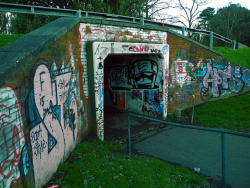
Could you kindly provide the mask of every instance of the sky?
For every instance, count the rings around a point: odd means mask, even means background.
[[[201,11],[207,8],[207,7],[211,7],[215,9],[216,13],[218,9],[221,8],[228,6],[231,1],[232,4],[236,4],[238,3],[242,6],[240,7],[244,7],[250,10],[250,0],[207,0],[210,2],[205,5],[200,7],[199,8],[200,12]],[[175,16],[180,16],[181,11],[174,9],[169,9],[166,11],[168,15]],[[193,1],[191,0],[183,0],[184,4],[186,4],[191,5],[189,4]],[[177,25],[184,26],[181,23],[175,23],[175,25]],[[181,20],[187,24],[187,22],[183,19],[181,19]],[[172,1],[175,2],[177,2],[177,0]],[[170,22],[166,20],[166,22],[170,23]]]
[[[227,4],[230,2],[232,2],[232,4],[237,4],[237,3],[241,4],[241,6],[249,9],[250,11],[250,0],[209,0],[212,2],[207,5],[208,6],[215,8],[217,10],[219,8],[221,8],[229,5]]]

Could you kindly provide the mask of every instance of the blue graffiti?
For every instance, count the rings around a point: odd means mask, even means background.
[[[201,88],[203,87],[203,83],[201,82],[197,85]]]
[[[144,113],[158,115],[163,114],[163,105],[161,104],[160,103],[161,100],[159,96],[159,92],[158,91],[154,91],[150,90],[149,91],[145,91],[144,106],[143,104],[142,110]]]
[[[215,68],[223,70],[225,68],[221,65],[218,65],[214,66]]]
[[[163,56],[164,55],[166,55],[169,50],[169,46],[167,45],[165,45],[162,49]]]
[[[23,170],[22,173],[24,173],[25,176],[28,172],[30,168],[30,164],[27,148],[26,144],[25,146],[23,146],[21,153],[21,161],[20,159],[21,164],[20,165]]]
[[[247,87],[250,87],[250,70],[246,69],[247,68],[242,68],[242,73],[243,75],[241,79],[245,82],[245,86]]]
[[[51,106],[51,108],[54,113],[56,117],[59,121],[61,124],[61,110],[60,105],[54,105],[56,106]]]
[[[205,67],[204,70],[201,71],[196,74],[195,77],[201,77],[199,76],[204,77],[206,75],[207,69]]]
[[[54,148],[57,143],[57,141],[48,131],[48,153],[50,153],[53,148]]]
[[[34,94],[33,90],[31,91],[30,92],[30,93],[28,97],[28,111],[30,122],[33,127],[41,122],[40,116],[38,114],[36,107],[34,103]]]

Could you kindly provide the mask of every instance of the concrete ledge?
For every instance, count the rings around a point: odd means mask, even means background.
[[[143,29],[150,30],[159,31],[168,32],[174,35],[184,39],[197,45],[208,50],[217,54],[221,56],[224,56],[219,52],[214,50],[209,48],[209,47],[202,44],[179,34],[165,27],[163,27],[152,25],[143,25],[136,23],[130,23],[122,22],[114,20],[111,21],[98,19],[92,19],[82,18],[81,17],[80,22],[86,23],[97,24],[108,25],[124,27],[130,27]]]
[[[79,18],[66,18],[60,18],[54,21],[47,24],[40,28],[29,33],[6,46],[0,48],[0,85],[4,84],[24,66],[35,58],[46,48],[66,33],[72,28],[79,23]]]

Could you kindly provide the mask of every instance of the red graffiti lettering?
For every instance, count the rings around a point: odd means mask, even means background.
[[[133,46],[133,52],[139,52],[139,49],[135,46]]]
[[[137,52],[148,52],[149,50],[149,48],[146,44],[145,46],[139,45],[139,47],[135,46],[129,48],[130,51]]]
[[[15,157],[18,158],[20,154],[20,138],[18,129],[14,123],[13,130],[13,137],[12,139],[13,143],[14,153]],[[17,143],[18,144],[16,148],[16,140],[16,138],[18,142]],[[18,153],[17,151],[18,149]]]

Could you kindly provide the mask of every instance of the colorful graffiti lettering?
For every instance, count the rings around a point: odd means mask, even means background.
[[[237,93],[241,92],[244,88],[245,84],[243,80],[241,79],[242,75],[241,71],[241,67],[237,66],[235,67],[231,67],[230,63],[227,67],[223,68],[224,67],[220,65],[214,66],[214,60],[210,58],[210,59],[207,60],[206,69],[205,68],[206,73],[203,78],[202,82],[201,95],[201,99],[203,100],[207,100],[211,98],[212,97],[218,97],[226,93]]]
[[[64,68],[63,64],[64,71],[53,71],[53,70],[57,70],[56,65],[52,65],[53,68],[51,72],[47,66],[46,60],[41,59],[37,61],[41,63],[37,68],[34,75],[33,88],[27,101],[29,108],[30,119],[34,122],[30,134],[33,158],[35,183],[39,186],[46,178],[48,170],[54,172],[66,152],[68,152],[74,147],[77,134],[77,108],[75,92],[75,86],[72,80],[73,75],[69,67]],[[40,170],[44,168],[47,170]],[[54,161],[51,163],[48,161]]]
[[[182,88],[184,84],[190,84],[191,82],[191,78],[188,74],[186,70],[186,69],[188,62],[189,61],[182,61],[181,59],[177,59],[177,61],[174,61],[175,71],[175,73],[173,77],[172,83],[178,83],[180,86]]]
[[[128,52],[126,53],[161,53],[162,51],[160,49],[156,48],[152,45],[133,45],[129,44],[127,45],[128,44],[120,46],[122,47],[122,52],[124,53]],[[166,47],[165,48],[166,50]]]
[[[125,51],[136,52],[141,52],[139,53],[144,52],[148,52],[149,51],[149,47],[146,45],[138,45],[140,46],[132,45],[122,45],[123,50]]]
[[[5,88],[0,88],[0,97],[1,95],[0,102],[0,139],[4,144],[1,145],[0,154],[0,187],[10,187],[14,183],[20,178],[20,171],[18,167],[19,163],[22,159],[21,154],[22,149],[25,144],[25,140],[23,130],[23,124],[21,116],[21,110],[20,106],[19,101],[15,92],[12,88],[8,87],[3,87]]]

